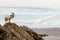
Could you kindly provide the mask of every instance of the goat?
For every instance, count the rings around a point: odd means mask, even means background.
[[[14,13],[12,11],[12,15],[9,15],[5,16],[5,22],[9,21],[8,22],[10,23],[10,21],[13,17],[14,19]]]

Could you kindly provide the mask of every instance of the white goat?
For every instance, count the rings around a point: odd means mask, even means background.
[[[5,16],[5,21],[7,24],[7,20],[9,24],[10,22],[10,21],[13,17],[14,19],[14,13],[12,11],[12,15],[9,15]]]

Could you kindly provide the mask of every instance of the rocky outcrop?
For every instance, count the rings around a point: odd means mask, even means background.
[[[41,37],[44,37],[42,36],[39,34],[38,34],[31,29],[26,26],[18,26],[17,24],[13,23],[8,23],[4,24],[4,26],[1,26],[0,24],[0,40],[45,40]],[[46,36],[45,34],[44,36]],[[43,34],[42,33],[42,35],[43,35]]]

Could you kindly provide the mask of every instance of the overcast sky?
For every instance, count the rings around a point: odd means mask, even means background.
[[[1,19],[0,19],[1,22],[0,23],[2,24],[4,22],[4,18],[6,14],[10,13],[11,14],[10,12],[14,12],[15,13],[15,19],[14,19],[14,22],[18,23],[19,25],[26,25],[31,27],[38,27],[38,28],[51,28],[51,27],[60,27],[60,0],[0,0],[0,7],[2,7],[2,8],[0,8],[0,17]],[[11,7],[11,8],[8,8],[8,7]],[[2,16],[4,16],[2,17]],[[5,8],[6,7],[6,8]],[[1,20],[2,20],[2,21]]]
[[[39,8],[37,7],[42,8],[60,8],[60,0],[0,0],[0,7],[36,7]]]

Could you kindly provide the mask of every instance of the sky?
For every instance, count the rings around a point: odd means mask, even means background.
[[[58,8],[59,10],[60,6],[60,0],[0,0],[0,7],[31,7],[44,8]]]
[[[4,24],[4,18],[5,16],[11,14],[11,12],[14,12],[15,13],[15,18],[10,21],[17,23],[18,25],[25,25],[29,27],[32,27],[32,28],[53,28],[53,27],[60,27],[60,0],[0,0],[0,17],[1,19],[0,20],[1,21],[0,24]],[[1,20],[2,20],[2,21]]]

